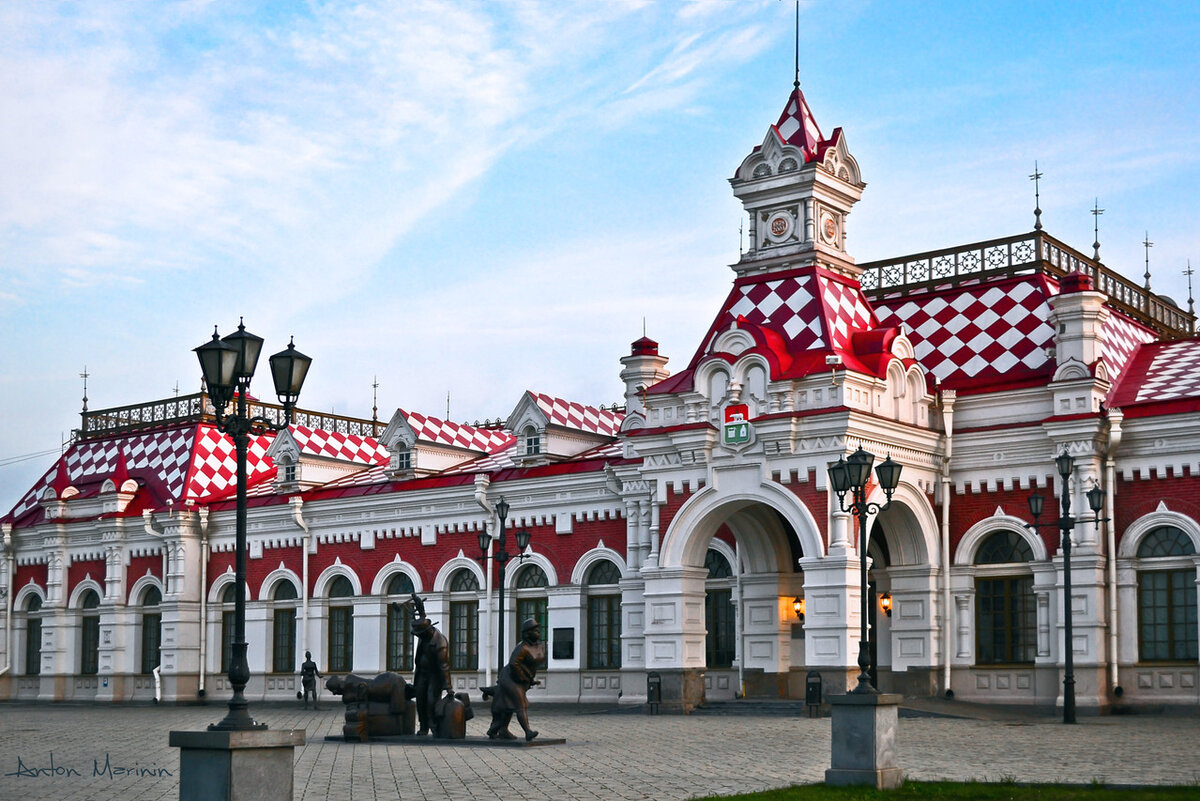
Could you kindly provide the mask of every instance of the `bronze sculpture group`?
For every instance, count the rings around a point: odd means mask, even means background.
[[[336,695],[340,695],[346,707],[343,735],[347,739],[366,741],[373,737],[412,735],[451,740],[466,738],[466,722],[474,717],[468,693],[454,693],[450,676],[448,640],[426,616],[423,600],[414,593],[408,602],[393,605],[397,612],[404,613],[411,607],[413,633],[418,640],[414,660],[414,675],[411,685],[398,673],[384,672],[371,679],[352,674],[329,677],[325,686]],[[490,740],[514,740],[508,726],[515,715],[527,742],[534,740],[539,734],[529,726],[527,692],[537,684],[536,671],[547,655],[539,624],[529,618],[521,626],[522,638],[499,673],[495,685],[482,688],[484,700],[491,699],[492,722],[486,734]]]

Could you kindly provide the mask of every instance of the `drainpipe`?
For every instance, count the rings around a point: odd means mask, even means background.
[[[740,559],[740,542],[735,540],[735,575],[736,581],[737,615],[735,619],[737,624],[738,650],[738,664],[739,698],[745,698],[744,665],[746,658],[744,637],[742,565]]]
[[[956,393],[952,390],[945,390],[941,394],[944,428],[944,454],[942,466],[942,505],[941,538],[942,608],[943,686],[946,697],[953,697],[951,686],[953,624],[952,619],[950,576],[950,507],[952,492],[952,482],[950,468],[952,454],[953,420]]]
[[[5,664],[0,671],[0,676],[8,674],[11,669],[15,643],[15,630],[13,624],[13,587],[15,580],[15,546],[13,538],[13,529],[11,523],[5,523],[2,528],[3,532],[3,548],[5,557],[6,575],[5,620],[7,647],[5,657]]]
[[[301,631],[301,652],[308,652],[309,604],[309,553],[311,545],[311,531],[302,514],[303,500],[297,495],[290,499],[294,520],[304,533],[302,553],[302,581],[301,604],[303,624]]]
[[[198,512],[201,540],[200,619],[198,696],[202,698],[206,695],[205,683],[207,670],[206,663],[208,621],[207,616],[207,582],[208,564],[210,551],[208,538],[209,516],[209,507],[201,507]]]
[[[492,686],[491,664],[495,661],[490,654],[490,645],[492,641],[493,630],[492,625],[492,598],[493,582],[492,557],[494,537],[490,541],[486,558],[485,594],[488,629],[484,644],[487,657],[484,661],[485,665],[485,686]],[[486,474],[480,473],[475,476],[475,500],[488,514],[489,523],[495,514],[494,509],[485,496],[490,485],[490,477]]]
[[[1109,643],[1109,678],[1113,693],[1118,698],[1123,695],[1123,688],[1119,685],[1117,585],[1115,533],[1115,494],[1116,490],[1115,473],[1115,455],[1122,438],[1122,428],[1123,414],[1120,409],[1109,409],[1109,432],[1105,464],[1105,492],[1106,504],[1105,515],[1109,520],[1105,523],[1107,556]]]

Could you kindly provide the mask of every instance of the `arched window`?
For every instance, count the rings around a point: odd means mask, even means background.
[[[297,589],[291,580],[284,578],[276,583],[272,594],[273,608],[273,671],[277,673],[293,673],[296,669],[295,639],[296,631],[296,601],[298,597]]]
[[[83,594],[80,600],[81,618],[80,673],[84,675],[94,675],[98,673],[99,661],[99,613],[100,599],[96,590],[88,589]]]
[[[1195,554],[1195,547],[1190,537],[1180,528],[1173,526],[1161,526],[1153,529],[1144,536],[1137,549],[1139,658],[1141,662],[1194,661],[1198,659],[1196,569],[1190,558]]]
[[[394,605],[408,598],[415,590],[412,580],[404,572],[397,572],[389,579],[384,594],[388,596],[386,669],[390,671],[408,671],[413,669],[413,636],[411,630],[411,614],[407,608]]]
[[[620,577],[619,568],[610,560],[602,560],[590,567],[584,580],[587,596],[587,641],[588,645],[587,664],[589,669],[601,670],[620,669],[621,660],[620,639],[621,634],[620,595],[618,584]]]
[[[449,585],[451,595],[450,608],[450,634],[451,670],[478,670],[478,599],[479,583],[474,573],[466,568],[461,568],[452,575]]]
[[[1033,589],[1033,579],[1029,564],[1033,556],[1032,549],[1018,531],[1002,530],[989,534],[976,551],[975,565],[987,568],[978,570],[975,581],[976,599],[976,663],[983,665],[1033,663],[1036,655],[1036,601]]]
[[[221,629],[221,673],[227,673],[232,659],[232,647],[235,629],[236,584],[230,581],[221,592],[220,602],[222,606],[221,617],[222,624]]]
[[[354,597],[353,585],[346,576],[337,576],[330,582],[328,590],[329,605],[328,612],[328,671],[335,673],[347,673],[353,670],[353,607],[343,600]]]
[[[141,673],[150,674],[161,663],[161,613],[159,607],[162,599],[161,594],[157,587],[148,587],[143,593],[141,602],[142,610],[142,626]]]
[[[539,623],[544,636],[548,636],[548,599],[547,595],[548,579],[543,569],[535,564],[528,564],[521,568],[516,577],[515,585],[516,607],[516,626],[514,631],[519,637],[520,627],[524,621],[531,618]],[[545,668],[547,660],[543,658],[538,668]]]
[[[25,647],[26,659],[25,674],[31,676],[41,674],[41,639],[42,621],[39,613],[43,604],[42,598],[36,594],[31,594],[26,604],[26,626]]]
[[[732,581],[733,574],[728,559],[715,549],[708,549],[705,564],[708,571],[705,600],[706,628],[706,663],[708,667],[723,668],[732,666],[736,653],[735,622]]]

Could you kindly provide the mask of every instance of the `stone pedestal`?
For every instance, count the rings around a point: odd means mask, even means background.
[[[895,742],[901,696],[897,694],[849,694],[829,696],[832,711],[832,741],[831,768],[826,770],[826,783],[830,785],[872,785],[879,789],[895,789],[903,783],[903,773],[895,763]]]
[[[305,730],[263,730],[259,731],[172,731],[169,735],[169,746],[180,748],[179,801],[293,801],[294,747],[305,744]]]

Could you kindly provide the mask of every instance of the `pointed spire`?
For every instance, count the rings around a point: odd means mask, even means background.
[[[1192,285],[1192,276],[1194,272],[1190,265],[1190,259],[1187,260],[1187,267],[1182,273],[1187,277],[1188,283],[1188,310],[1189,314],[1194,316],[1195,312]]]
[[[1035,170],[1029,177],[1035,184],[1035,230],[1042,230],[1040,202],[1040,178],[1044,176],[1038,169],[1038,164],[1035,159]]]
[[[1098,217],[1104,213],[1104,209],[1099,208],[1098,203],[1098,198],[1097,196],[1092,212],[1094,219],[1094,252],[1093,259],[1098,262],[1100,261],[1100,245],[1098,235]]]
[[[83,379],[83,386],[82,411],[85,415],[88,411],[87,380],[90,374],[86,365],[85,365],[82,373],[78,375]]]
[[[125,453],[123,448],[118,447],[117,452],[117,460],[111,477],[118,491],[120,490],[125,481],[130,479]]]
[[[1155,244],[1148,239],[1148,231],[1146,231],[1143,242],[1145,254],[1144,288],[1148,294],[1151,289],[1151,277],[1149,265],[1149,249]]]
[[[377,406],[377,390],[379,386],[377,376],[373,376],[373,381],[372,385],[373,393],[373,414],[372,421],[378,423]]]
[[[794,90],[798,90],[800,86],[799,75],[799,0],[796,0],[795,5],[795,56],[794,79]]]

